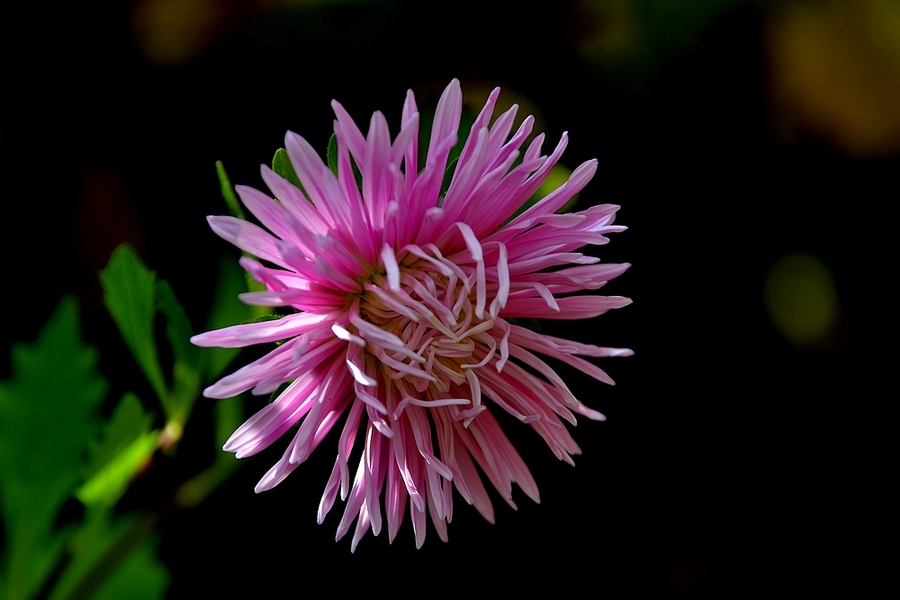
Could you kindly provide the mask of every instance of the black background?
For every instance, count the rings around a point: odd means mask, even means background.
[[[338,98],[361,125],[374,110],[383,110],[395,128],[406,89],[426,95],[456,77],[466,86],[499,85],[536,105],[551,144],[566,130],[572,140],[562,162],[571,168],[596,156],[600,168],[581,201],[620,203],[618,222],[630,228],[598,251],[604,261],[634,264],[605,290],[633,298],[635,304],[575,327],[550,326],[585,342],[634,348],[634,357],[601,362],[618,386],[605,387],[576,372],[563,373],[580,398],[607,415],[607,423],[581,422],[573,434],[584,452],[573,469],[555,460],[532,432],[507,428],[542,490],[540,506],[516,491],[517,513],[495,496],[497,525],[489,525],[457,496],[448,545],[430,530],[424,547],[417,551],[408,522],[390,547],[384,535],[365,538],[353,555],[347,539],[334,543],[341,503],[321,527],[315,523],[316,506],[333,461],[330,441],[277,489],[255,496],[252,487],[284,450],[281,444],[252,459],[201,507],[173,515],[161,524],[160,555],[173,574],[170,598],[293,595],[312,593],[547,591],[617,597],[715,598],[867,586],[885,563],[864,540],[886,536],[875,516],[887,490],[878,462],[891,445],[878,426],[895,388],[878,384],[894,363],[890,205],[896,200],[897,155],[858,159],[806,132],[786,139],[772,132],[773,110],[767,92],[766,9],[740,2],[632,80],[599,68],[578,55],[572,42],[580,26],[575,2],[460,1],[424,11],[422,2],[400,1],[287,7],[238,1],[216,3],[226,23],[202,51],[177,64],[155,64],[142,54],[129,1],[22,7],[5,23],[0,139],[4,278],[3,370],[13,341],[31,340],[64,291],[79,296],[85,338],[99,347],[114,393],[132,389],[152,397],[102,307],[96,275],[118,242],[132,242],[148,265],[171,283],[200,330],[220,256],[238,255],[206,227],[205,215],[224,213],[213,162],[222,159],[233,182],[262,188],[257,165],[268,162],[289,128],[324,150],[333,118],[329,101]],[[828,351],[798,351],[780,337],[765,315],[761,286],[774,259],[798,249],[822,256],[834,274],[842,310],[840,326]],[[211,401],[201,400],[176,459],[161,457],[127,499],[127,507],[153,506],[216,453],[205,429]]]

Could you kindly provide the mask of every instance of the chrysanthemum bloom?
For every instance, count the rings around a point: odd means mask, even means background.
[[[426,513],[443,541],[452,515],[453,487],[491,523],[494,519],[492,503],[478,470],[512,506],[513,482],[538,503],[538,489],[528,469],[499,426],[493,412],[504,411],[535,430],[558,458],[570,463],[579,450],[562,421],[575,425],[575,414],[602,421],[603,415],[583,405],[539,354],[570,365],[603,382],[613,383],[604,371],[582,357],[630,356],[631,350],[599,347],[539,334],[515,322],[523,318],[584,319],[631,303],[626,297],[572,294],[597,289],[626,270],[629,264],[606,264],[576,251],[582,246],[606,244],[605,234],[625,229],[612,224],[618,206],[600,205],[572,214],[556,214],[596,173],[595,159],[576,168],[566,183],[518,215],[514,216],[544,181],[566,146],[565,134],[549,156],[541,155],[543,133],[520,151],[534,124],[530,115],[510,138],[516,106],[489,124],[500,89],[495,89],[475,120],[445,192],[441,188],[451,148],[456,145],[463,101],[456,79],[444,91],[437,106],[424,167],[417,162],[419,117],[412,91],[406,95],[400,133],[391,141],[385,117],[376,111],[365,137],[339,103],[335,102],[336,175],[303,138],[288,132],[285,146],[302,191],[263,165],[262,177],[276,199],[249,187],[236,188],[244,204],[269,231],[244,220],[220,215],[208,218],[214,232],[261,261],[245,257],[240,262],[267,290],[242,294],[244,303],[295,310],[276,320],[239,325],[193,337],[196,345],[233,347],[282,341],[271,352],[204,390],[208,398],[227,398],[251,389],[260,396],[288,386],[233,434],[223,448],[243,458],[264,449],[300,423],[281,460],[258,482],[257,492],[274,487],[306,459],[336,425],[342,426],[335,465],[318,508],[320,524],[339,494],[347,504],[336,534],[339,540],[356,521],[352,550],[369,527],[377,536],[385,513],[390,540],[394,540],[408,505],[418,547],[425,541]],[[354,479],[350,477],[350,460],[356,446],[359,457]]]

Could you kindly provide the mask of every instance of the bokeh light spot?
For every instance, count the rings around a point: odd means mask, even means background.
[[[769,316],[777,330],[790,342],[797,347],[807,349],[820,348],[826,343],[834,329],[839,311],[837,291],[831,272],[821,259],[810,253],[797,252],[782,256],[770,268],[764,284],[764,301]]]

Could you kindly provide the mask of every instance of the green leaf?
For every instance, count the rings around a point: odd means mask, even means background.
[[[561,187],[567,183],[572,171],[567,167],[561,164],[555,164],[547,176],[533,196],[526,204],[525,209],[529,207]],[[557,213],[565,213],[571,211],[578,202],[579,194],[576,193],[568,200],[566,204],[557,211]]]
[[[272,170],[279,175],[300,189],[304,190],[296,174],[285,149],[280,147],[276,152],[273,158],[272,165]]]
[[[154,335],[154,318],[156,310],[155,297],[155,273],[148,269],[129,245],[123,244],[114,251],[107,267],[99,275],[105,293],[104,301],[126,343],[157,395],[165,406],[168,400],[168,391],[159,361]]]
[[[246,219],[229,179],[225,171],[222,161],[216,161],[216,169],[221,188],[221,192],[230,212],[233,216],[242,219]]]
[[[170,419],[174,418],[179,423],[184,424],[199,393],[200,381],[201,355],[199,348],[190,343],[190,338],[193,334],[193,330],[183,308],[175,296],[169,284],[165,281],[161,281],[156,284],[156,295],[159,309],[167,319],[166,335],[172,347],[175,360],[172,375],[173,386],[170,408],[173,412],[167,415]]]
[[[332,134],[329,140],[327,148],[327,163],[331,171],[336,175],[338,174],[338,151],[336,134]]]
[[[157,446],[158,431],[152,431],[153,415],[145,412],[140,402],[135,395],[128,393],[123,396],[105,427],[101,442],[95,446],[87,471],[84,484],[77,489],[76,496],[85,505],[99,505],[112,506],[119,500],[134,477],[145,468],[150,461]]]
[[[5,590],[0,590],[0,597],[11,600],[27,597],[34,592],[62,547],[62,538],[54,535],[53,524],[61,506],[71,494],[84,471],[87,447],[99,429],[98,407],[106,395],[107,383],[96,370],[98,356],[95,350],[80,340],[76,304],[72,298],[65,297],[42,329],[35,344],[16,344],[11,350],[12,378],[0,383],[0,505],[5,525]]]
[[[173,350],[175,361],[181,363],[191,369],[195,370],[199,367],[200,357],[199,348],[190,343],[190,339],[193,334],[193,329],[183,308],[177,299],[170,285],[165,281],[159,281],[156,285],[156,296],[159,308],[167,320],[166,334]]]
[[[351,168],[354,175],[355,180],[360,191],[362,191],[362,174],[355,160],[351,156],[350,160]]]
[[[338,174],[338,148],[336,135],[332,134],[329,140],[326,153],[327,161],[330,170],[336,175]],[[356,183],[360,190],[362,189],[362,175],[355,161],[351,155],[350,160],[351,167]]]
[[[157,537],[153,534],[159,519],[154,515],[124,514],[111,521],[109,512],[104,510],[91,510],[72,546],[72,559],[49,595],[49,600],[144,598],[151,600],[162,598],[170,580],[169,574],[156,555]]]
[[[99,275],[105,291],[106,304],[133,355],[150,382],[163,407],[167,419],[183,425],[199,392],[201,357],[199,349],[190,344],[192,329],[184,310],[167,282],[156,280],[155,273],[147,269],[130,246],[124,245],[116,249],[107,268]],[[168,387],[159,359],[155,336],[154,321],[158,309],[166,317],[166,335],[173,349],[172,390]]]

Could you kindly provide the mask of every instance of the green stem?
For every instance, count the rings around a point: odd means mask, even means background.
[[[65,600],[78,600],[89,599],[96,590],[105,580],[140,543],[144,539],[151,534],[160,520],[170,512],[167,505],[160,510],[145,515],[139,519],[126,531],[102,554],[91,568],[87,570],[68,595]]]
[[[228,457],[223,456],[211,466],[179,486],[168,501],[152,512],[144,515],[133,523],[96,561],[84,574],[64,600],[88,600],[99,587],[140,544],[155,531],[160,523],[173,513],[180,510],[193,508],[210,495],[235,470],[237,463]]]

